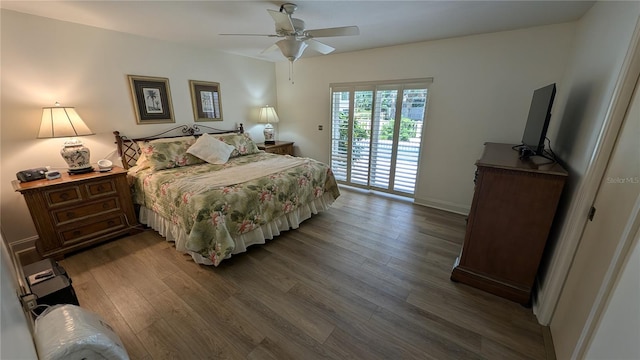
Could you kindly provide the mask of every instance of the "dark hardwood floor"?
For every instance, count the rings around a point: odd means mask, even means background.
[[[304,222],[299,229],[286,232],[266,244],[251,247],[248,252],[236,255],[216,267],[196,265],[188,255],[178,254],[173,245],[151,230],[116,240],[70,256],[61,262],[72,278],[81,306],[98,313],[117,331],[132,359],[440,359],[551,359],[553,355],[545,345],[545,329],[537,323],[531,309],[449,280],[453,263],[460,250],[464,235],[465,220],[462,216],[415,205],[403,200],[342,188],[342,195],[330,209]]]

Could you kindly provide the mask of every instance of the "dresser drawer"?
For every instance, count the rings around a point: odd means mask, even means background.
[[[72,227],[68,230],[59,231],[60,238],[64,246],[74,242],[82,241],[88,238],[96,237],[100,235],[115,231],[119,229],[124,228],[126,223],[121,214],[117,213],[109,217],[101,217],[95,222],[76,227]]]
[[[81,206],[53,211],[52,214],[54,221],[57,225],[63,224],[83,218],[119,209],[120,208],[118,198],[107,198],[100,201],[83,204]]]
[[[281,155],[289,155],[293,156],[293,142],[283,141],[276,141],[275,144],[265,144],[263,143],[257,144],[258,149],[262,150],[268,153],[276,154]]]
[[[270,149],[270,151],[268,152],[280,155],[284,155],[291,154],[292,152],[292,146],[282,146],[280,147]]]
[[[116,186],[112,180],[106,179],[108,180],[98,181],[92,182],[85,185],[89,199],[90,198],[107,195],[116,193]]]
[[[75,186],[52,190],[48,190],[44,191],[44,195],[49,206],[59,206],[71,204],[76,203],[82,200],[82,198],[79,187]]]

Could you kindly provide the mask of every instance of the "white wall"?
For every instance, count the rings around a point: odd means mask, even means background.
[[[565,88],[558,95],[556,115],[562,120],[550,123],[549,133],[555,140],[554,150],[566,163],[567,167],[574,177],[572,182],[578,181],[588,166],[599,135],[599,131],[605,118],[621,67],[627,52],[640,9],[640,3],[636,2],[599,2],[579,21],[574,48],[566,73],[562,80]]]
[[[294,85],[288,81],[289,64],[285,62],[277,63],[278,113],[281,119],[279,138],[295,141],[297,153],[327,162],[330,158],[330,106],[329,83],[433,77],[434,81],[429,88],[429,98],[419,176],[416,191],[416,202],[467,213],[472,200],[474,164],[481,154],[485,142],[520,143],[533,91],[542,86],[556,82],[559,92],[566,91],[562,80],[573,38],[575,22],[520,30],[457,38],[348,53],[300,59],[294,63]],[[325,130],[319,132],[318,125],[323,125]]]
[[[259,105],[276,102],[275,69],[273,63],[222,53],[211,49],[191,47],[80,25],[23,14],[2,9],[1,13],[1,159],[0,191],[2,216],[1,223],[7,241],[11,242],[35,236],[36,232],[21,194],[14,192],[10,184],[19,170],[49,165],[66,169],[66,164],[58,153],[65,139],[36,139],[43,106],[51,106],[57,101],[64,105],[73,106],[96,135],[81,138],[91,150],[91,159],[93,163],[115,151],[112,132],[117,129],[126,136],[145,136],[169,128],[172,124],[136,125],[127,74],[164,77],[169,78],[176,124],[193,124],[193,117],[188,80],[214,81],[220,83],[224,121],[202,123],[206,125],[226,129],[233,128],[236,123],[244,123],[252,135],[261,138],[261,128],[249,121]]]

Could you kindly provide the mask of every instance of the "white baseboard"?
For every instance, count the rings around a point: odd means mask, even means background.
[[[8,243],[8,245],[12,251],[19,251],[24,250],[30,248],[35,248],[35,242],[39,239],[38,235],[18,240]]]
[[[421,199],[415,198],[414,201],[415,204],[429,207],[450,212],[463,215],[468,215],[470,211],[470,206],[458,204],[450,202],[440,200],[432,199]]]

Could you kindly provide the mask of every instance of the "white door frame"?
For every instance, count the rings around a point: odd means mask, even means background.
[[[599,186],[602,180],[614,146],[630,103],[637,80],[640,75],[640,19],[639,17],[620,73],[602,126],[592,155],[583,178],[576,192],[576,197],[569,206],[566,225],[558,240],[556,249],[548,268],[555,271],[548,272],[545,280],[544,292],[537,294],[534,306],[534,312],[541,324],[546,325],[550,323],[580,240],[584,231],[586,224],[588,212],[595,200]],[[615,262],[622,262],[624,258],[611,259]],[[593,307],[600,307],[602,303],[596,303]],[[538,288],[540,288],[540,279],[538,279]]]
[[[629,252],[638,236],[640,225],[640,196],[638,196],[635,203],[616,249],[603,280],[599,288],[596,298],[587,318],[573,352],[572,358],[577,359],[583,359],[593,339],[596,329],[601,324],[602,316],[617,284],[617,279],[619,279],[629,256]],[[636,91],[640,91],[640,84],[639,87]]]

